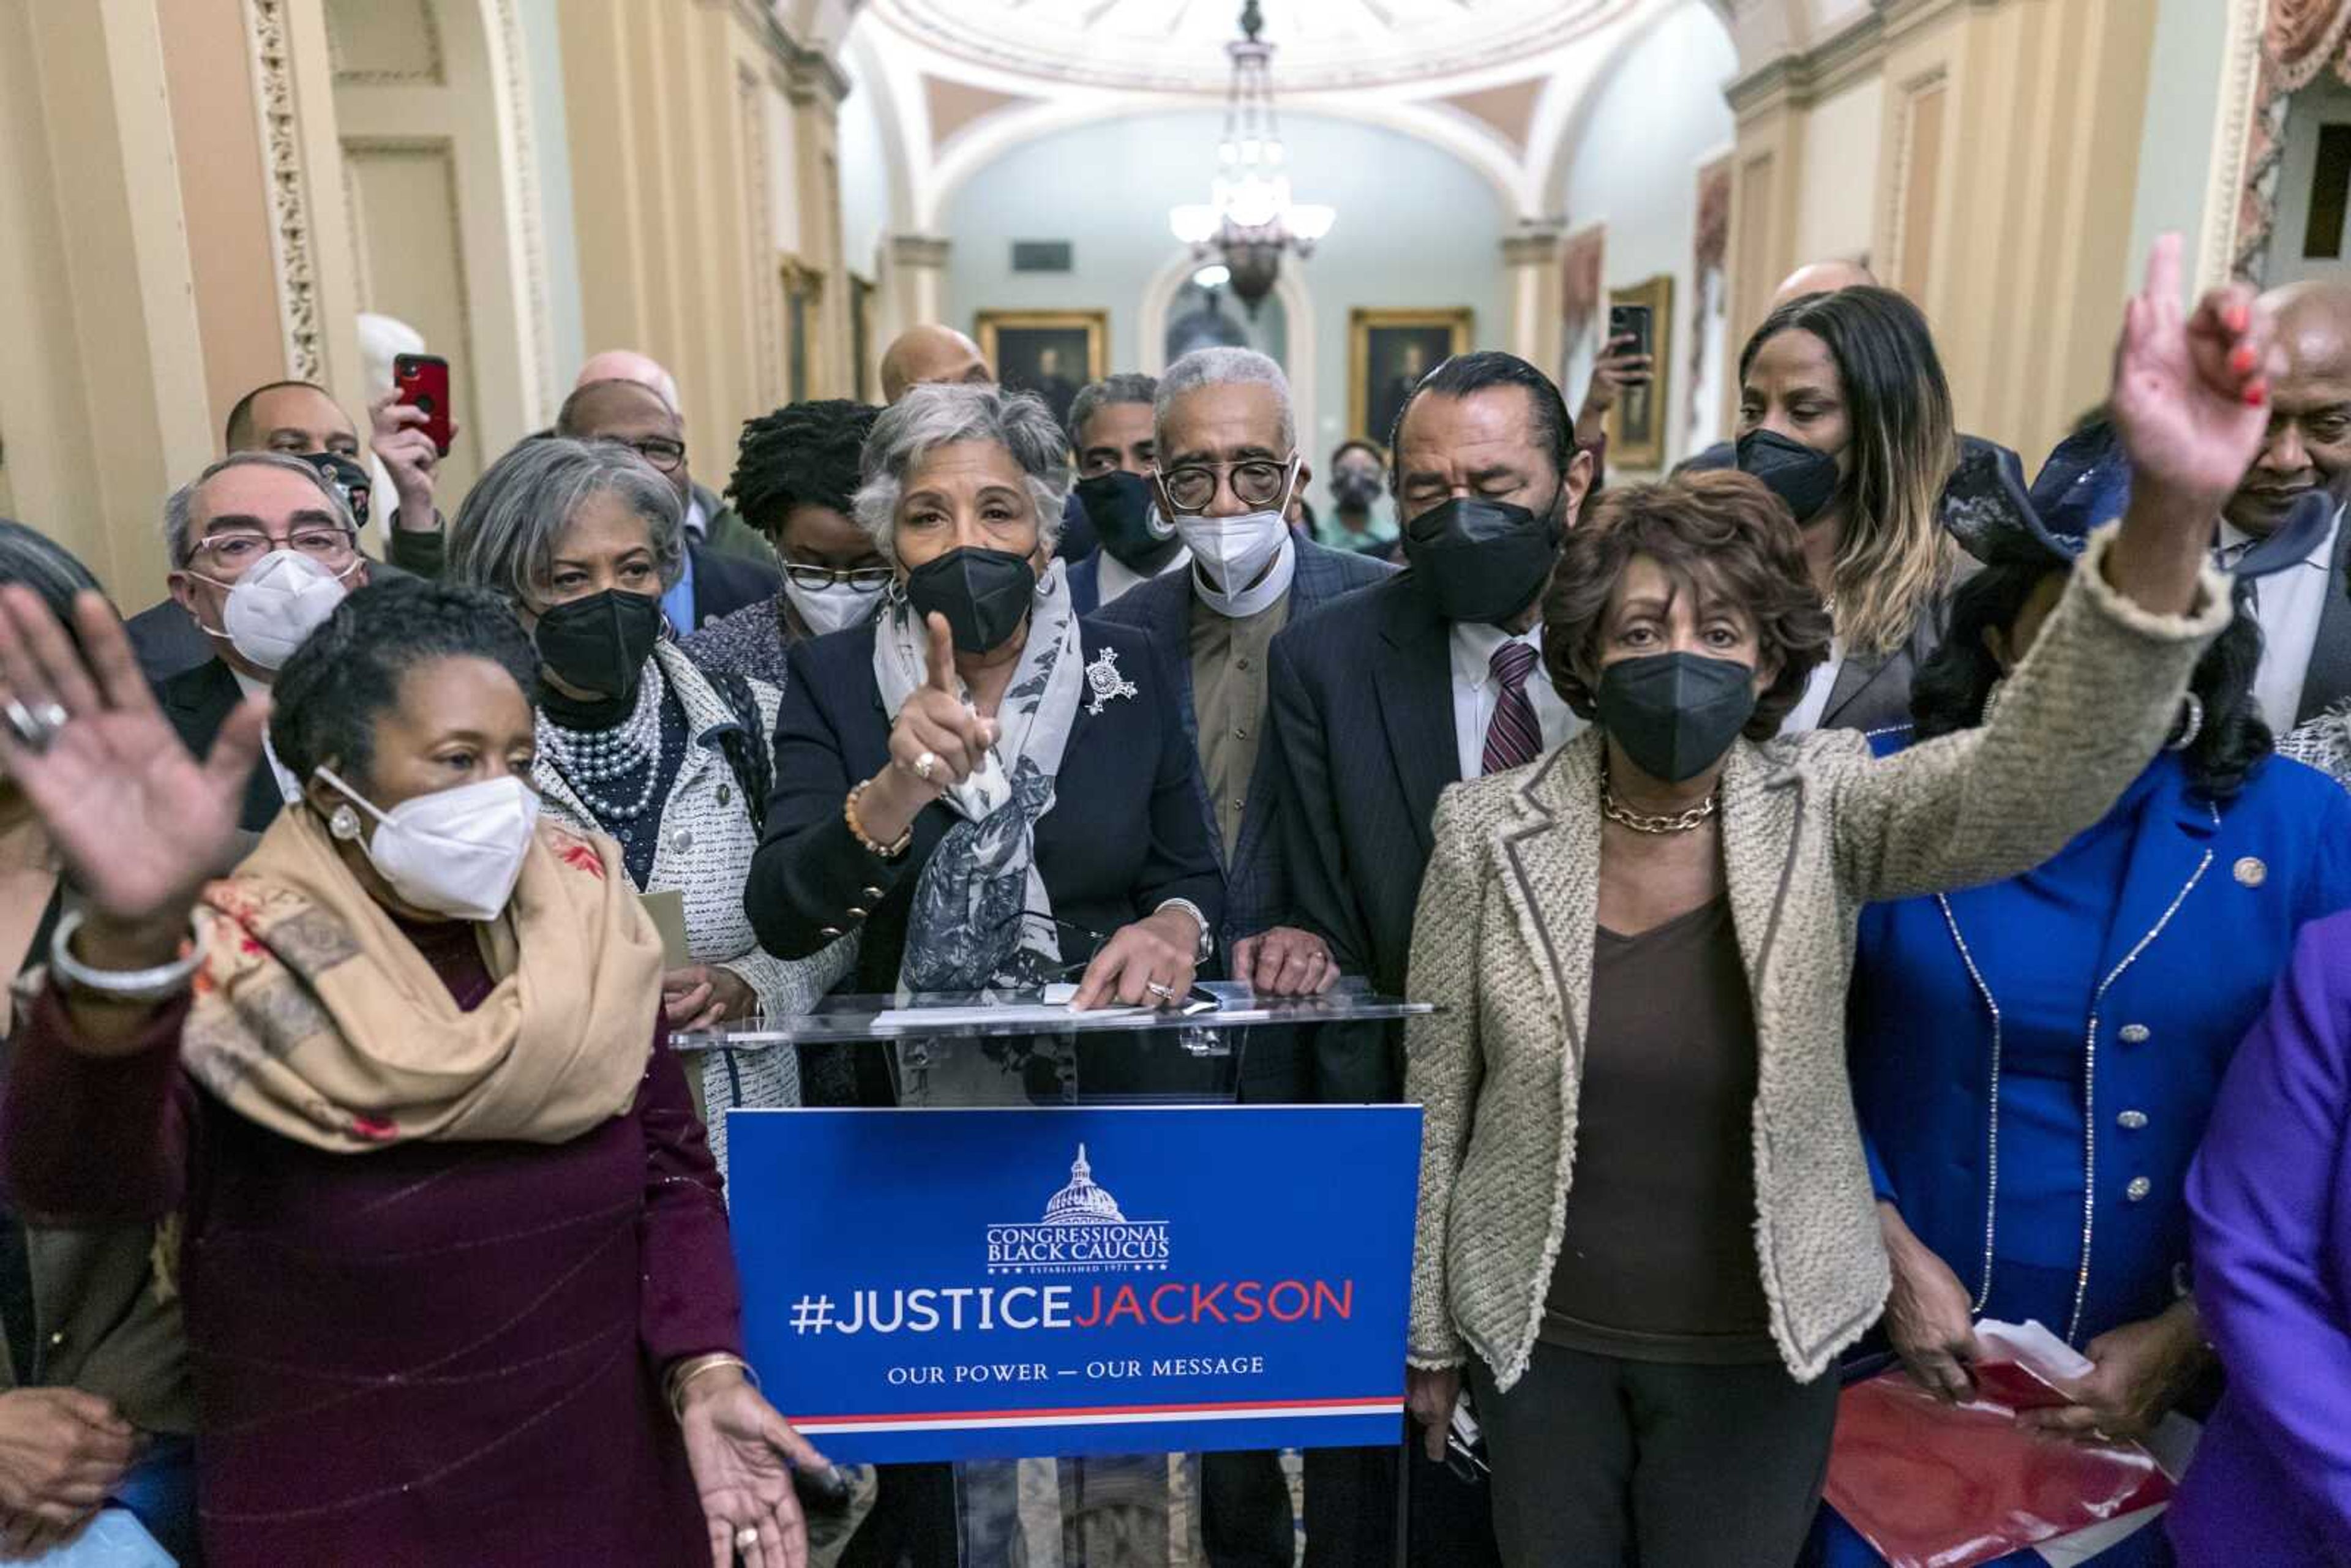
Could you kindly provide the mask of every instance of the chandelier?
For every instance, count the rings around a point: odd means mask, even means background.
[[[1191,246],[1197,260],[1219,259],[1229,270],[1228,287],[1253,316],[1275,283],[1285,250],[1305,260],[1336,221],[1332,206],[1292,203],[1268,68],[1274,47],[1259,39],[1263,21],[1258,0],[1246,0],[1239,19],[1243,37],[1226,47],[1233,68],[1211,203],[1180,204],[1170,209],[1170,226],[1176,239]]]

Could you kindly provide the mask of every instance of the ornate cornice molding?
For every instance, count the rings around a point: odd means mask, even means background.
[[[2266,0],[2226,0],[2228,15],[2220,68],[2221,89],[2215,113],[2200,232],[2198,237],[2194,287],[2200,291],[2229,282],[2235,268],[2251,148],[2261,103],[2262,41]]]
[[[528,57],[516,0],[492,0],[493,29],[503,88],[503,118],[510,152],[515,207],[515,239],[520,250],[521,308],[527,365],[531,372],[523,390],[527,424],[535,428],[552,421],[556,374],[553,361],[553,328],[547,286],[545,227],[532,120],[534,98],[528,73]]]
[[[292,379],[320,382],[325,368],[319,312],[319,282],[306,172],[301,147],[286,0],[245,0],[255,105],[266,169],[273,268],[287,375]]]

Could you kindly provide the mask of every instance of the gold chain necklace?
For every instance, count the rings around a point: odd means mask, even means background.
[[[1604,769],[1602,783],[1602,805],[1604,817],[1635,831],[1650,835],[1674,835],[1694,831],[1718,813],[1720,791],[1719,784],[1698,804],[1675,815],[1647,815],[1633,811],[1617,800]]]

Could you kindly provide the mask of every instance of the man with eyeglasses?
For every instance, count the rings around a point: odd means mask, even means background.
[[[371,483],[357,428],[327,391],[305,381],[280,381],[264,384],[241,397],[226,417],[224,453],[272,452],[300,457],[320,470],[341,491],[360,530],[365,531]],[[437,579],[443,563],[445,532],[435,497],[439,454],[432,440],[416,428],[425,417],[390,393],[371,406],[371,450],[389,476],[400,502],[387,529],[384,561],[393,571]],[[142,672],[153,685],[214,660],[213,643],[171,598],[131,616],[125,624]]]
[[[680,415],[658,390],[634,380],[606,380],[589,382],[574,390],[559,413],[555,434],[574,439],[611,441],[629,447],[672,483],[684,510],[692,510],[695,495]],[[664,612],[674,631],[684,636],[714,620],[771,598],[781,584],[773,566],[726,555],[689,532],[679,580],[661,597]]]
[[[268,690],[286,660],[350,593],[369,581],[371,564],[358,550],[355,518],[340,489],[303,457],[267,452],[241,452],[217,462],[170,497],[162,518],[172,599],[209,643],[214,653],[205,662],[156,684],[159,703],[184,745],[200,756],[208,752],[221,727],[244,697]],[[249,780],[239,826],[256,833],[266,828],[298,784],[278,773],[274,758],[266,758]]]
[[[1068,425],[1078,476],[1071,497],[1083,511],[1100,541],[1098,549],[1069,567],[1065,580],[1074,610],[1086,616],[1153,578],[1180,572],[1192,559],[1174,523],[1156,503],[1155,475],[1156,379],[1144,374],[1116,374],[1081,389],[1072,402]]]
[[[799,642],[860,625],[875,612],[893,575],[872,538],[852,520],[862,445],[880,410],[847,400],[818,400],[791,404],[745,423],[728,493],[742,515],[772,543],[785,571],[781,593],[712,622],[682,641],[684,651],[706,671],[745,674],[782,688],[788,682],[786,650]]]
[[[776,561],[768,540],[708,488],[689,480],[684,526],[687,535],[711,551],[772,568]],[[655,392],[680,420],[680,442],[684,443],[684,405],[676,381],[662,364],[641,352],[615,349],[590,355],[575,380],[574,390],[604,381],[632,381]]]

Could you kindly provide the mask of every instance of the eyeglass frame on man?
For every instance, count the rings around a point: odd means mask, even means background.
[[[1246,458],[1231,462],[1182,464],[1166,470],[1155,464],[1152,476],[1170,516],[1202,517],[1214,506],[1219,492],[1229,490],[1236,501],[1255,511],[1286,504],[1293,489],[1301,465],[1301,455],[1295,449],[1286,459]],[[1242,471],[1255,466],[1279,470],[1279,486],[1261,500],[1245,493],[1233,479]],[[1186,473],[1207,475],[1212,486],[1199,503],[1190,507],[1178,502],[1170,480]]]
[[[609,438],[631,450],[657,471],[666,475],[674,475],[689,455],[685,444],[666,437],[650,436],[637,439],[612,437]],[[666,460],[656,456],[649,448],[672,449]]]
[[[265,528],[240,523],[228,528],[209,529],[190,549],[190,563],[200,558],[214,571],[228,576],[232,581],[242,577],[244,572],[277,549],[290,549],[310,558],[322,567],[341,571],[358,559],[357,533],[324,514],[301,514],[281,537]],[[222,542],[256,541],[263,547],[258,553],[241,562],[223,561],[216,553],[215,545]],[[332,555],[296,545],[297,538],[329,534],[333,535],[340,548]]]

